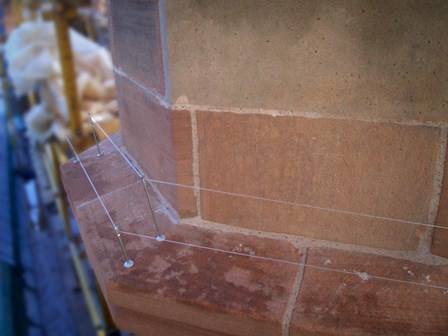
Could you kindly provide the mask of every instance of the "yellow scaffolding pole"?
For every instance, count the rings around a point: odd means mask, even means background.
[[[78,16],[76,7],[71,6],[59,1],[53,1],[53,8],[51,11],[44,13],[44,18],[47,20],[52,20],[55,25],[56,37],[58,48],[64,86],[64,94],[69,115],[69,123],[70,129],[73,134],[77,133],[81,128],[81,120],[77,90],[75,69],[69,31],[69,21],[77,17]]]
[[[86,270],[74,239],[74,235],[71,228],[68,206],[61,180],[59,166],[67,160],[63,146],[60,142],[52,140],[42,146],[42,157],[49,181],[56,200],[57,207],[63,221],[64,230],[69,241],[69,247],[72,260],[88,310],[93,325],[97,336],[106,336],[109,330],[115,330],[114,325],[107,307],[103,303],[102,293],[98,291],[101,307],[96,303],[93,292],[89,285]],[[69,115],[69,129],[75,136],[76,147],[83,148],[91,142],[82,134],[77,134],[82,128],[82,123],[78,98],[75,68],[69,32],[69,21],[77,17],[78,13],[75,2],[52,0],[53,8],[43,14],[44,19],[54,21],[57,42],[64,86],[64,94]],[[20,15],[20,23],[23,19],[20,1],[14,0],[16,7],[16,16]],[[31,105],[36,103],[34,93],[29,93],[28,98]],[[103,318],[99,310],[103,311]]]
[[[13,0],[12,5],[12,10],[14,18],[15,24],[18,25],[23,21],[23,14],[22,9],[23,9],[21,0]]]

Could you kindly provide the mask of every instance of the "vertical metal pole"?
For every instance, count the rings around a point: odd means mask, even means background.
[[[95,142],[97,148],[98,154],[97,152],[97,157],[101,157],[104,153],[102,152],[100,148],[99,143],[97,136],[95,132],[95,129],[93,119],[91,114],[89,112],[89,116],[91,127],[91,131],[92,131]]]
[[[145,193],[148,203],[150,211],[152,216],[153,222],[157,232],[157,237],[155,238],[159,241],[164,241],[166,238],[164,234],[163,236],[160,232],[159,228],[155,215],[150,199],[149,195],[149,191],[148,191],[146,179],[144,175],[142,175],[141,179],[144,187]]]

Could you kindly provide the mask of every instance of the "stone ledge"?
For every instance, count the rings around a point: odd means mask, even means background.
[[[151,200],[155,206],[161,230],[169,240],[206,247],[202,248],[167,241],[161,242],[154,241],[155,232],[141,182],[108,141],[100,143],[106,155],[98,159],[94,148],[80,155],[113,219],[121,227],[126,248],[136,265],[128,271],[122,267],[123,260],[112,226],[79,166],[71,161],[62,166],[62,177],[84,241],[88,255],[116,323],[121,329],[143,335],[282,335],[285,313],[290,303],[296,301],[293,296],[296,277],[301,268],[305,248],[299,248],[286,241],[214,230],[182,224],[175,225],[163,213],[167,210],[159,204],[155,195],[151,195]],[[292,318],[290,335],[445,335],[448,328],[448,294],[442,290],[412,285],[398,284],[375,279],[364,280],[356,275],[331,272],[306,267]],[[446,287],[448,276],[448,266],[430,266],[392,258],[327,249],[310,248],[306,265],[362,272],[375,275],[425,283],[429,279],[433,285]],[[264,258],[283,259],[286,263],[275,262]],[[211,249],[231,251],[242,254],[230,254]],[[114,139],[120,142],[118,134]]]
[[[86,163],[86,171],[95,173],[98,180],[92,177],[93,183],[106,195],[102,198],[112,217],[124,232],[123,238],[128,254],[135,262],[134,267],[128,270],[124,269],[118,243],[104,210],[97,200],[82,195],[88,182],[78,164],[69,161],[61,168],[66,189],[75,212],[88,255],[114,318],[119,327],[127,331],[142,333],[151,335],[154,331],[164,327],[162,321],[169,325],[174,324],[183,336],[189,330],[196,335],[202,329],[204,334],[229,335],[281,335],[283,319],[292,291],[296,275],[300,267],[302,251],[290,243],[264,238],[197,228],[182,224],[173,225],[165,216],[158,216],[161,231],[168,237],[169,241],[159,242],[147,237],[155,237],[155,232],[140,181],[130,179],[130,183],[126,186],[116,179],[117,189],[109,183],[120,169],[129,169],[122,158],[111,155],[111,147],[104,141],[102,146],[106,154],[100,158],[96,158],[92,150],[81,155],[81,160]],[[170,242],[172,241],[203,246],[208,248],[199,248]],[[291,264],[283,264],[264,258],[283,259]],[[223,250],[236,252],[240,254],[227,254]],[[151,195],[154,205],[156,201],[155,195]]]
[[[201,249],[164,242],[157,242],[151,239],[127,234],[123,235],[125,244],[128,252],[135,262],[135,267],[126,271],[122,266],[122,260],[115,237],[98,203],[95,202],[78,209],[78,219],[90,259],[118,326],[126,331],[137,332],[146,327],[150,336],[162,319],[168,324],[179,325],[180,330],[189,329],[196,331],[202,329],[207,330],[209,334],[219,334],[225,330],[227,335],[280,335],[284,312],[291,294],[295,276],[300,266],[288,265],[242,256],[229,255],[222,252]],[[273,251],[268,256],[272,258],[287,258],[292,261],[300,262],[300,251],[289,244],[283,244],[279,241],[194,229],[188,226],[180,224],[170,230],[166,225],[162,225],[162,231],[172,240],[228,250],[247,251],[260,254],[266,251]],[[120,313],[124,311],[133,312],[148,317],[143,327],[137,320]]]
[[[448,266],[432,266],[393,258],[361,253],[338,251],[333,249],[309,248],[307,255],[307,264],[349,271],[359,272],[359,276],[348,274],[329,272],[306,267],[300,291],[298,296],[292,321],[290,335],[395,335],[448,335],[448,290],[413,285],[374,278],[372,276],[391,278],[403,281],[409,281],[436,286],[448,287]]]

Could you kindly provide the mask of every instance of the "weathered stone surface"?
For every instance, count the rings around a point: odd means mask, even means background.
[[[222,191],[308,205],[313,207],[303,207],[205,191],[201,192],[202,217],[207,220],[238,226],[267,231],[287,233],[343,242],[393,249],[411,250],[417,246],[417,226],[392,219],[427,223],[433,191],[435,167],[439,149],[440,129],[432,127],[327,119],[313,119],[301,117],[227,113],[197,112],[199,144],[200,187]],[[370,218],[348,213],[327,212],[324,208],[383,217],[391,219]]]
[[[233,335],[281,335],[281,324],[291,291],[294,278],[299,266],[286,265],[268,261],[239,256],[232,256],[225,253],[193,248],[166,243],[157,244],[153,241],[132,239],[128,239],[128,245],[133,247],[130,253],[134,253],[137,265],[131,273],[113,277],[105,286],[110,301],[118,306],[138,311],[151,316],[172,320],[217,332],[223,332]],[[228,248],[235,247],[235,241],[248,245],[257,253],[265,253],[257,241],[248,237],[229,237]],[[279,256],[294,255],[292,250],[286,251],[281,244],[264,246],[268,248],[276,248]],[[199,237],[207,246],[211,243],[207,240],[223,234],[203,232]],[[189,240],[189,235],[173,233],[168,238],[178,241]]]
[[[120,93],[118,100],[120,110],[121,130],[123,141],[129,154],[135,159],[148,177],[162,182],[175,183],[193,186],[191,125],[190,116],[187,111],[173,111],[160,105],[151,95],[128,79],[116,74],[117,89]],[[194,216],[196,212],[196,203],[193,189],[159,183],[157,186],[181,216]]]
[[[448,266],[430,266],[391,258],[351,252],[345,252],[328,249],[313,248],[308,250],[307,265],[358,272],[360,276],[305,267],[304,276],[292,319],[290,335],[310,336],[315,335],[390,335],[399,336],[448,335],[448,291],[445,290],[370,278],[363,280],[372,275],[430,285],[447,287]]]
[[[304,247],[299,250],[286,241],[212,230],[181,224],[174,225],[152,191],[151,199],[161,231],[169,238],[161,243],[154,239],[156,232],[140,180],[115,179],[118,170],[128,170],[121,157],[111,155],[107,146],[103,144],[108,162],[102,162],[93,148],[81,155],[94,184],[102,193],[102,199],[114,222],[121,227],[123,241],[128,254],[136,263],[129,271],[121,267],[124,259],[109,219],[99,202],[93,195],[83,196],[90,186],[79,164],[68,161],[61,169],[65,187],[75,213],[89,258],[117,325],[122,329],[142,335],[164,334],[177,335],[280,335],[284,316],[300,264],[307,262],[290,327],[290,335],[445,335],[448,324],[448,290],[444,289],[448,280],[448,266],[432,266],[381,256],[319,248],[308,249],[307,258],[303,258]],[[402,282],[379,279],[374,277],[391,278]],[[421,284],[444,288],[426,287]]]
[[[433,121],[448,122],[446,93],[448,89],[448,60],[442,56],[448,53],[448,2],[441,0],[420,1],[416,0],[396,1],[313,1],[231,0],[218,2],[194,0],[167,0],[168,39],[169,43],[171,82],[173,101],[185,94],[192,104],[206,106],[265,108],[304,112],[315,112],[349,118]]]
[[[105,140],[100,143],[101,151],[105,154],[100,157],[96,157],[97,151],[96,147],[92,147],[82,153],[78,153],[79,157],[96,188],[99,194],[103,196],[117,189],[126,187],[140,180],[137,175],[131,168],[118,151],[109,140]],[[61,167],[61,173],[64,178],[72,184],[77,184],[77,188],[73,188],[68,195],[74,210],[80,205],[86,203],[96,200],[97,196],[85,176],[79,164],[70,165],[66,164]],[[112,141],[122,150],[124,150],[121,139],[121,133],[111,136]],[[106,174],[106,171],[110,171],[113,166],[113,174]]]
[[[110,28],[114,64],[149,89],[153,89],[161,95],[165,95],[164,68],[162,50],[161,34],[159,12],[159,1],[149,0],[109,0],[109,6]]]
[[[446,161],[445,164],[444,171],[442,188],[437,215],[436,222],[436,226],[446,227],[444,228],[435,228],[434,231],[432,246],[432,252],[433,254],[448,258],[448,161]],[[446,158],[448,159],[448,152]]]
[[[88,182],[78,164],[68,162],[61,168],[66,189],[75,211],[87,253],[118,326],[125,330],[137,332],[147,331],[144,335],[151,335],[154,328],[163,330],[162,322],[168,324],[175,323],[179,328],[211,334],[246,335],[281,335],[281,325],[299,265],[275,262],[261,257],[280,259],[300,263],[302,253],[288,242],[252,236],[208,230],[181,224],[174,225],[163,215],[153,193],[151,199],[156,212],[161,232],[169,239],[161,243],[150,238],[156,235],[142,186],[139,181],[123,187],[117,180],[118,189],[108,183],[104,188],[105,195],[102,199],[115,223],[121,227],[124,244],[128,254],[135,262],[133,269],[125,270],[122,265],[123,259],[112,226],[99,201],[75,202],[78,187],[83,189]],[[114,175],[118,161],[102,167],[102,175]],[[135,317],[130,316],[129,311],[137,313]],[[237,252],[242,254],[230,254],[223,251]],[[97,181],[98,188],[102,181]]]

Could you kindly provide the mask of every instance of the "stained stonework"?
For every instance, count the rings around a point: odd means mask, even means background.
[[[435,167],[439,151],[440,130],[435,127],[413,126],[328,119],[312,119],[294,116],[274,116],[252,114],[216,113],[197,111],[201,187],[210,189],[277,200],[285,203],[278,203],[231,195],[210,192],[206,190],[201,193],[202,217],[207,220],[271,232],[282,232],[343,242],[393,249],[415,249],[418,241],[417,235],[419,227],[401,221],[428,223],[435,176]],[[365,217],[361,215],[370,215],[378,217]]]
[[[416,281],[437,286],[444,286],[448,275],[448,266],[438,267],[385,257],[323,249],[309,249],[307,264],[338,269],[353,270],[358,272],[359,276],[341,273],[330,273],[324,276],[323,271],[310,268],[306,269],[292,320],[290,335],[402,335],[446,335],[448,319],[439,311],[448,308],[448,291],[432,288],[426,288],[406,283]],[[395,278],[396,283],[381,278]]]
[[[448,54],[448,3],[442,0],[367,1],[333,1],[325,0],[313,1],[229,0],[225,1],[167,0],[167,9],[172,97],[174,102],[181,96],[186,96],[193,105],[308,112],[341,118],[368,119],[381,119],[397,121],[417,120],[423,122],[448,122],[446,93],[448,89],[448,61],[441,55]]]
[[[118,327],[138,334],[209,335],[445,335],[448,325],[447,260],[434,255],[447,257],[447,170],[446,166],[448,62],[447,5],[446,1],[300,1],[240,0],[218,1],[186,0],[109,0],[111,30],[123,143],[119,148],[150,180],[150,196],[160,228],[168,239],[163,242],[154,241],[156,233],[141,181],[110,143],[102,142],[107,155],[98,160],[91,149],[81,156],[110,214],[108,218],[77,165],[69,162],[62,169],[64,181],[92,264]],[[110,217],[120,226],[125,247],[136,265],[125,271],[119,245],[110,224]]]
[[[291,296],[296,274],[302,262],[303,251],[289,243],[277,240],[208,230],[179,223],[175,225],[163,214],[156,214],[160,230],[168,237],[168,241],[158,242],[153,239],[156,233],[141,182],[137,179],[126,185],[113,177],[124,171],[136,175],[124,159],[115,152],[113,145],[107,142],[101,143],[106,155],[98,159],[92,149],[80,157],[88,174],[98,172],[103,176],[108,176],[107,180],[93,179],[94,186],[104,193],[102,199],[114,221],[119,226],[127,253],[136,263],[130,270],[123,268],[123,258],[111,223],[99,200],[81,196],[88,181],[78,163],[69,162],[62,167],[62,173],[70,201],[75,212],[88,255],[115,320],[120,328],[133,332],[142,331],[142,325],[134,325],[139,316],[152,316],[141,323],[148,329],[140,335],[151,335],[158,319],[170,324],[180,325],[180,330],[206,330],[212,335],[281,335],[283,317]],[[156,194],[151,193],[151,201],[155,209],[159,208]],[[285,260],[283,264],[270,259]],[[230,255],[224,251],[237,252]]]
[[[424,264],[401,258],[382,256],[332,248],[312,247],[282,237],[268,238],[256,233],[244,234],[200,227],[180,222],[173,223],[166,213],[155,211],[160,230],[168,237],[166,241],[158,242],[155,238],[156,232],[142,184],[133,170],[111,143],[107,140],[100,144],[105,154],[98,159],[95,147],[82,154],[80,158],[96,189],[100,191],[104,208],[96,196],[79,163],[68,162],[61,167],[64,184],[78,223],[88,256],[118,328],[144,336],[158,332],[171,335],[261,336],[282,335],[445,335],[448,319],[445,313],[448,308],[448,264]],[[124,258],[107,211],[121,231],[121,235],[127,254],[136,263],[129,270],[123,267]],[[161,209],[161,201],[151,188],[150,200],[155,209]],[[119,137],[113,137],[114,141],[122,148]]]

